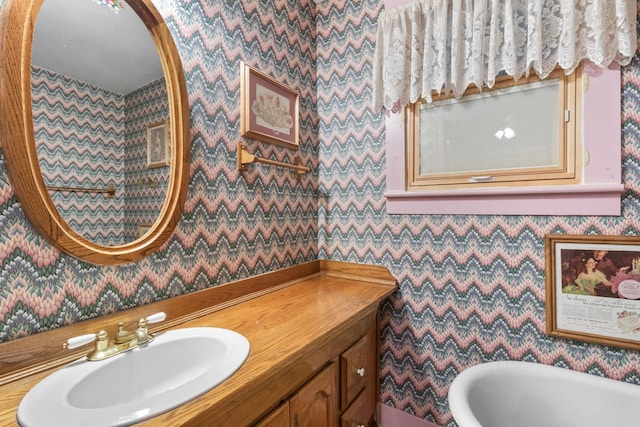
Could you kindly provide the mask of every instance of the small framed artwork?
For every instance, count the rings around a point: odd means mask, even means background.
[[[138,224],[138,238],[140,238],[147,234],[150,230],[152,226],[152,224],[148,223]]]
[[[147,126],[147,168],[153,168],[167,166],[169,165],[169,141],[168,127],[166,121],[161,121]]]
[[[640,349],[640,237],[579,235],[545,235],[546,276],[546,333],[551,336],[635,349]]]
[[[267,75],[241,62],[240,68],[241,92],[241,136],[253,138],[288,148],[298,150],[299,116],[299,96],[297,92],[273,79]]]

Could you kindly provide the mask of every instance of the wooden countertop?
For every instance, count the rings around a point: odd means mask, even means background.
[[[250,342],[251,350],[246,362],[232,377],[202,396],[176,409],[141,423],[146,426],[212,425],[237,427],[252,424],[276,406],[333,358],[363,335],[376,318],[380,302],[395,290],[395,280],[385,268],[327,261],[317,261],[303,266],[308,276],[292,279],[291,269],[282,270],[280,276],[291,280],[278,283],[275,275],[259,276],[271,283],[268,287],[257,291],[255,286],[249,286],[256,278],[235,282],[239,287],[246,286],[254,291],[248,294],[238,295],[219,304],[225,307],[182,322],[172,327],[214,326],[234,330],[244,335]],[[11,380],[0,387],[2,402],[0,410],[0,426],[16,425],[15,411],[25,393],[55,369],[49,369]],[[5,344],[0,345],[0,364],[5,358],[1,352]],[[146,313],[153,313],[155,303],[147,308]],[[29,372],[21,362],[20,369]],[[13,344],[10,349],[12,353],[16,351]],[[197,296],[188,299],[203,300]],[[298,272],[301,267],[291,267]],[[185,309],[184,318],[189,318]]]

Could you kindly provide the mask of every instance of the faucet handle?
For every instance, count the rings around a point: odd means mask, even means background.
[[[146,322],[150,324],[155,323],[157,323],[165,320],[167,316],[166,317],[166,313],[162,312],[160,312],[150,315],[145,318]]]
[[[68,349],[74,349],[81,346],[88,344],[96,340],[98,334],[92,333],[93,334],[88,334],[74,337],[70,338],[64,343],[62,347]]]
[[[159,312],[154,314],[150,315],[145,318],[141,318],[138,322],[138,329],[139,329],[143,330],[146,334],[147,326],[148,324],[157,323],[165,320],[167,315],[163,312]]]
[[[145,328],[147,324],[158,323],[165,320],[167,315],[163,312],[159,312],[154,314],[153,314],[146,317],[147,318],[140,319],[138,326],[140,328]]]
[[[157,323],[162,321],[166,319],[166,314],[163,312],[159,312],[154,314],[150,315],[145,318],[141,318],[138,322],[138,328],[135,332],[138,340],[138,345],[142,346],[146,345],[154,339],[153,335],[148,333],[147,325],[150,323]]]

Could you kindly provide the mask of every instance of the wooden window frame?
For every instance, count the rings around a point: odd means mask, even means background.
[[[545,79],[540,79],[534,74],[515,81],[511,76],[500,76],[492,89],[482,88],[484,93],[515,87],[552,79],[558,79],[558,96],[559,100],[558,117],[559,132],[557,145],[558,151],[558,165],[552,166],[529,167],[425,174],[420,174],[420,106],[427,101],[421,100],[406,107],[406,115],[407,191],[413,191],[511,186],[568,185],[580,182],[582,178],[582,109],[581,90],[576,89],[582,86],[582,71],[579,67],[574,73],[567,75],[560,69],[556,69]],[[433,103],[451,99],[453,95],[443,95],[435,93],[433,97]],[[474,95],[481,92],[475,85],[465,91],[465,96]],[[486,177],[487,179],[476,180],[478,176]]]

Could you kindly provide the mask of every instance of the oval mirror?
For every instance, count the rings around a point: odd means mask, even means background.
[[[155,45],[145,25],[132,9],[121,3],[106,7],[87,0],[44,0],[38,13],[32,47],[32,106],[36,149],[44,182],[57,210],[71,228],[85,238],[100,245],[115,246],[137,240],[157,218],[165,199],[171,159],[168,142],[168,101],[162,68]]]
[[[76,258],[93,263],[110,265],[137,261],[158,249],[169,237],[177,224],[185,200],[189,175],[189,110],[184,77],[176,47],[163,19],[149,0],[129,0],[113,6],[100,5],[90,0],[5,0],[0,27],[0,50],[4,55],[0,73],[0,135],[10,183],[30,222],[53,245]],[[127,55],[133,55],[133,59],[123,60]]]

